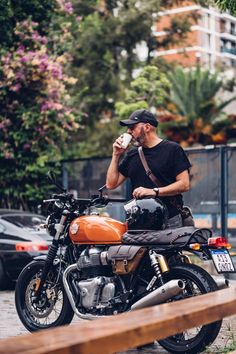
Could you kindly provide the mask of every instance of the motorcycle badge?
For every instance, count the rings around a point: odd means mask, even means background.
[[[79,229],[79,225],[76,223],[75,223],[71,225],[70,228],[70,233],[73,235],[75,235]]]

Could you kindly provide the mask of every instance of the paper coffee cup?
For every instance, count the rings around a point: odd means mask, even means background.
[[[128,133],[124,133],[122,136],[122,141],[123,139],[122,144],[122,148],[126,149],[128,146],[132,138],[132,136]]]

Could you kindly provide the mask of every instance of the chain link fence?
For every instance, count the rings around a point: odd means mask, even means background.
[[[193,212],[197,226],[202,227],[209,227],[213,229],[216,234],[229,235],[236,235],[236,146],[221,146],[219,147],[209,146],[201,149],[187,149],[185,150],[190,160],[192,167],[190,172],[191,188],[189,192],[184,194],[184,200],[185,204],[190,206]],[[74,195],[86,198],[90,196],[98,193],[98,189],[105,184],[107,169],[111,159],[109,158],[91,158],[63,162],[63,183]],[[110,197],[131,199],[130,186],[128,181],[113,191],[108,192]],[[123,221],[124,217],[123,206],[119,203],[110,205],[103,211],[109,213],[110,216]]]

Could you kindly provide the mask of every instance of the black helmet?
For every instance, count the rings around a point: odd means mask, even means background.
[[[149,198],[143,199],[134,199],[129,202],[124,206],[126,213],[126,220],[128,223],[128,230],[160,230],[165,228],[168,216],[167,208],[159,199]]]

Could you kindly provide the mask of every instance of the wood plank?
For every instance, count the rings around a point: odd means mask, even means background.
[[[196,326],[209,323],[231,315],[236,314],[236,287],[220,290],[216,292],[195,297],[180,301],[156,306],[118,315],[110,318],[100,319],[91,322],[87,321],[77,324],[43,331],[33,334],[29,334],[18,337],[0,340],[0,354],[41,354],[106,354],[113,353],[131,348],[157,340],[162,339],[166,337]]]

